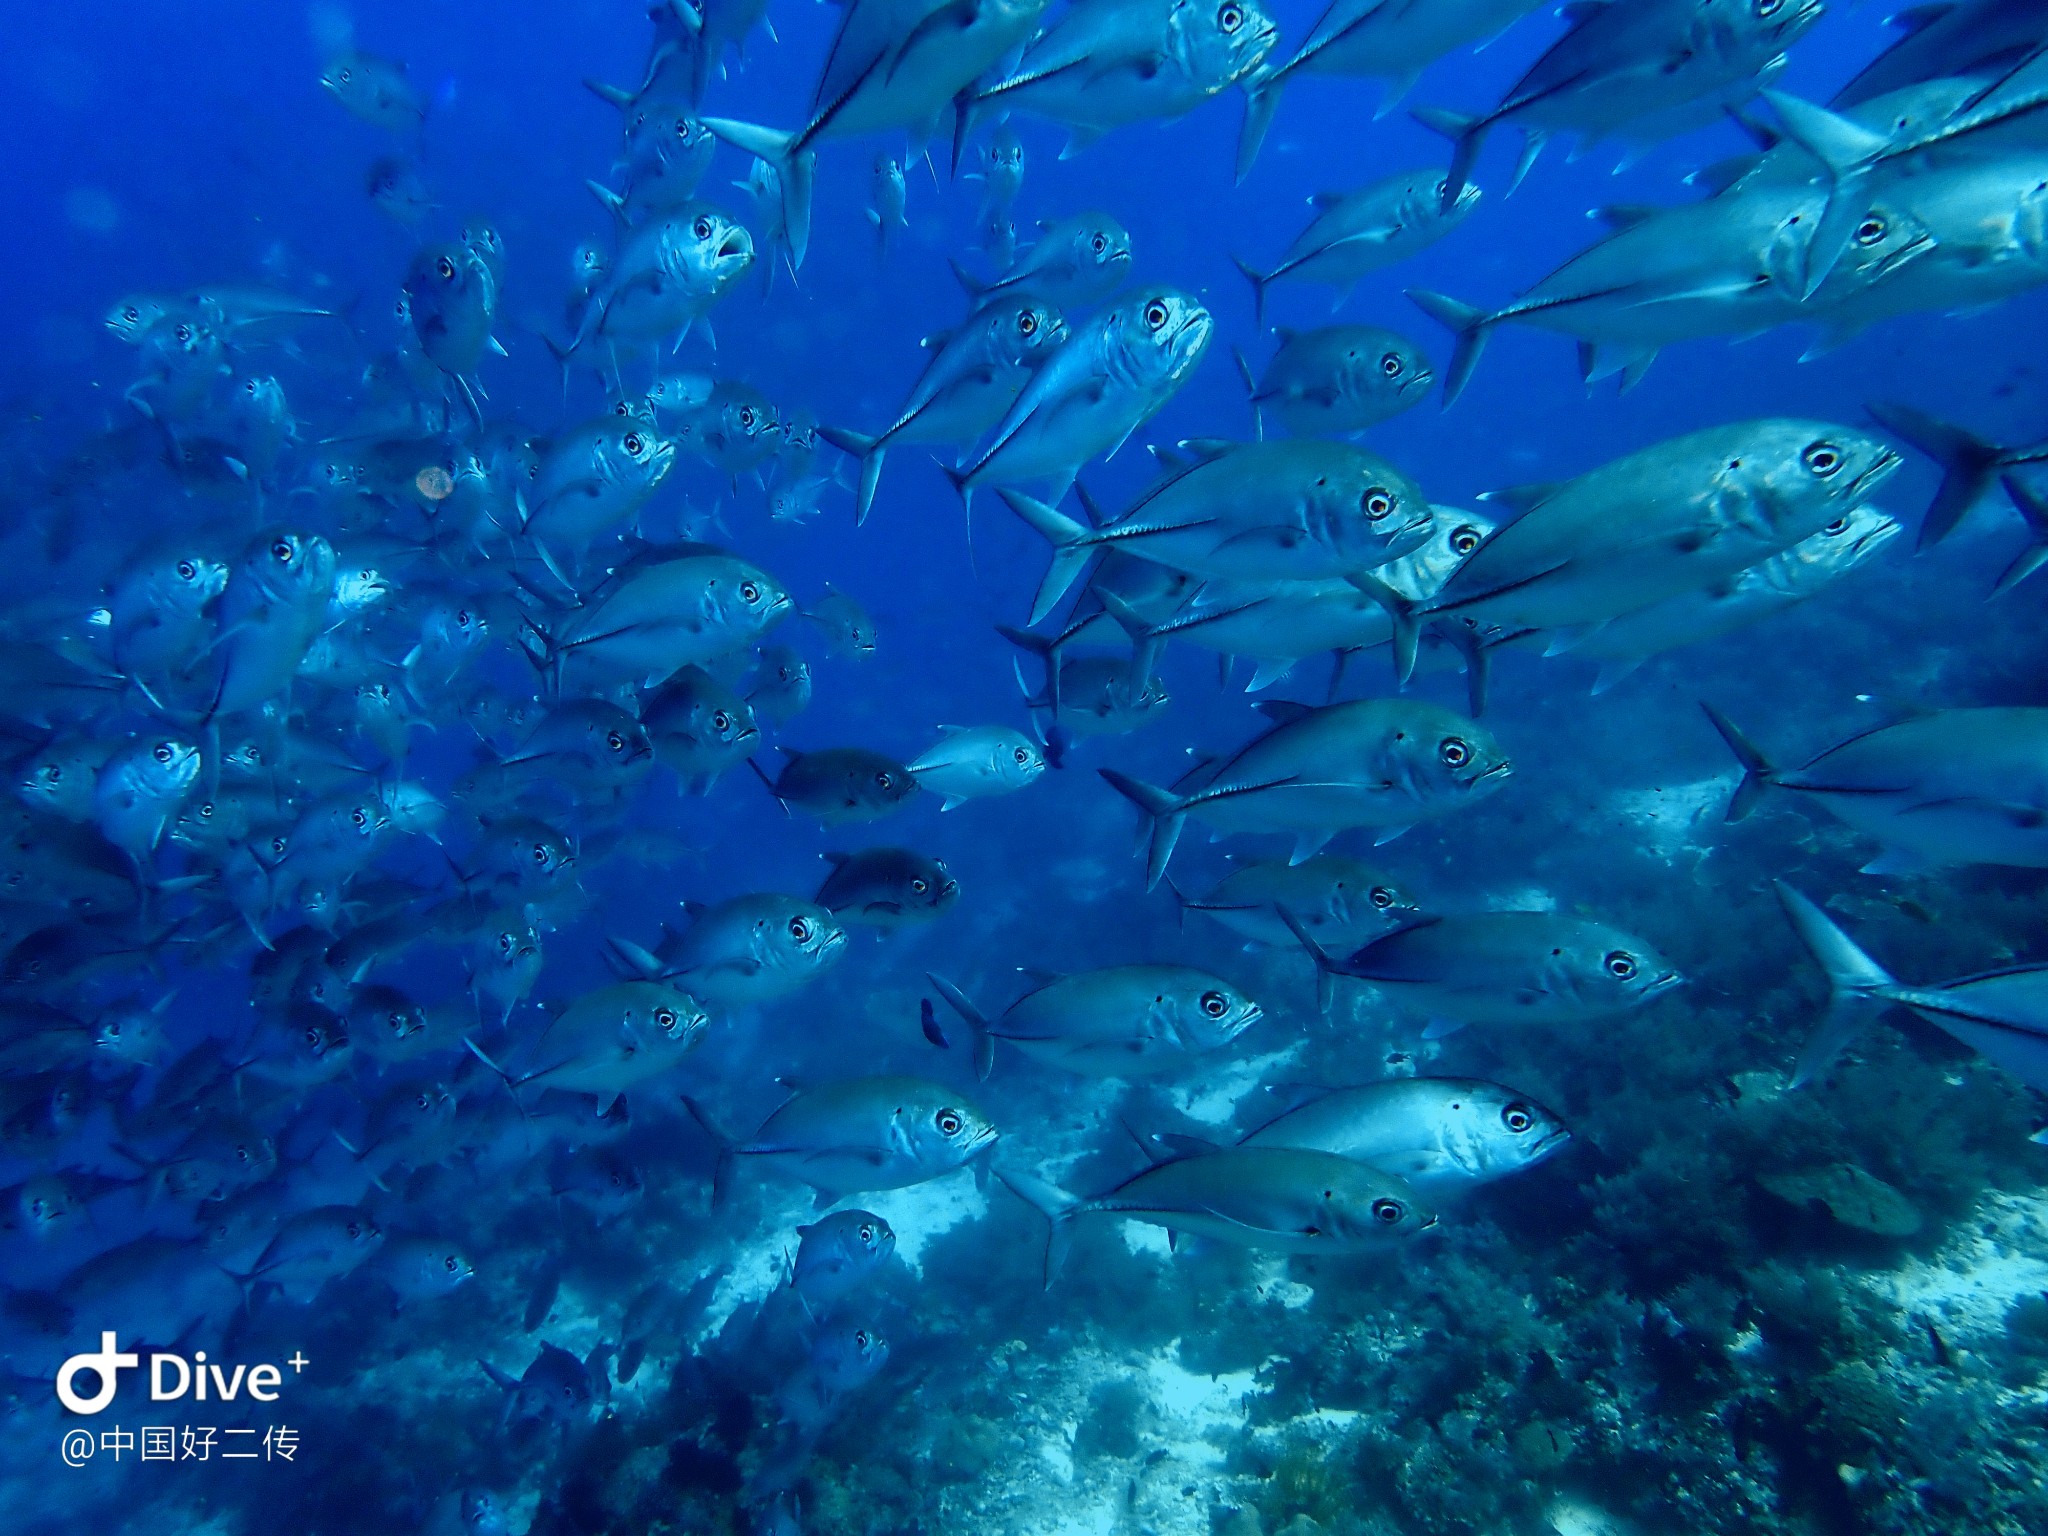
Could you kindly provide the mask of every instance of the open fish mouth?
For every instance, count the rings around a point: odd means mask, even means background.
[[[720,261],[740,257],[751,259],[753,252],[751,238],[743,228],[734,227],[719,243],[713,252]]]
[[[1658,976],[1643,989],[1642,1000],[1648,1002],[1683,987],[1687,984],[1687,977],[1675,971],[1671,971]]]

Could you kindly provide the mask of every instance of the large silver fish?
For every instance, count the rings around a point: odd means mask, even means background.
[[[1147,119],[1180,117],[1260,67],[1278,40],[1278,27],[1258,0],[1077,0],[1029,43],[1013,71],[978,90],[961,110],[956,143],[964,142],[981,114],[1015,109],[1045,117],[1072,130],[1067,156],[1109,130]]]
[[[1045,1264],[1046,1285],[1050,1286],[1067,1259],[1077,1219],[1090,1215],[1109,1215],[1258,1250],[1338,1256],[1381,1252],[1436,1224],[1436,1216],[1405,1181],[1355,1160],[1320,1151],[1263,1146],[1220,1149],[1155,1165],[1101,1196],[1081,1199],[1019,1171],[999,1170],[996,1177],[1049,1220],[1050,1228]]]
[[[1855,829],[1885,844],[1885,852],[1864,866],[1865,873],[1902,873],[1970,862],[2048,868],[2048,708],[2002,707],[1940,710],[1861,733],[1794,770],[1779,770],[1726,718],[1709,706],[1708,715],[1742,765],[1743,775],[1728,809],[1730,821],[1747,816],[1767,786],[1787,789],[1809,798]]]
[[[1563,1149],[1572,1134],[1559,1116],[1530,1098],[1493,1082],[1466,1078],[1418,1076],[1388,1079],[1316,1095],[1244,1137],[1239,1145],[1302,1148],[1352,1158],[1402,1178],[1422,1195],[1441,1198],[1528,1169]]]
[[[1276,415],[1290,434],[1301,436],[1349,436],[1419,404],[1436,376],[1430,362],[1415,345],[1384,327],[1340,324],[1301,332],[1277,327],[1280,346],[1256,380],[1241,352],[1238,359],[1261,437],[1266,411]]]
[[[468,1048],[515,1090],[530,1085],[596,1096],[598,1115],[606,1114],[620,1095],[672,1071],[697,1044],[710,1020],[694,998],[662,981],[643,980],[614,983],[587,993],[557,1013],[529,1052],[526,1066],[516,1074],[506,1071],[471,1042]]]
[[[1645,144],[1698,124],[1750,98],[1783,68],[1785,50],[1821,18],[1822,0],[1613,0],[1572,13],[1574,24],[1486,114],[1466,116],[1439,109],[1417,110],[1417,120],[1452,139],[1455,147],[1446,194],[1447,200],[1462,192],[1487,131],[1506,121],[1522,126],[1526,141],[1514,181],[1519,182],[1553,131],[1575,133],[1585,144],[1616,135]]]
[[[1157,413],[1191,375],[1206,351],[1215,323],[1207,310],[1190,295],[1164,287],[1140,294],[1097,316],[1049,355],[1038,367],[978,458],[946,472],[966,499],[978,485],[1047,482],[1057,502],[1089,459],[1113,453],[1145,422]]]
[[[800,1180],[817,1188],[822,1206],[846,1194],[903,1188],[949,1174],[985,1151],[999,1136],[995,1124],[964,1095],[943,1085],[916,1077],[870,1076],[825,1083],[797,1091],[746,1141],[738,1141],[719,1130],[694,1101],[687,1101],[703,1128],[719,1143],[720,1159],[714,1178],[714,1200],[723,1196],[738,1158]]]
[[[1417,621],[1429,615],[1471,620],[1487,627],[1557,629],[1598,624],[1662,599],[1713,584],[1804,540],[1863,503],[1899,466],[1901,457],[1870,434],[1840,425],[1793,418],[1769,418],[1704,429],[1624,456],[1573,480],[1494,494],[1522,514],[1482,542],[1429,599],[1412,603],[1369,575],[1355,576],[1386,603],[1394,622],[1397,675],[1412,673]]]
[[[1315,194],[1309,201],[1316,214],[1275,266],[1262,273],[1240,259],[1236,265],[1253,288],[1256,320],[1263,327],[1268,289],[1275,282],[1292,279],[1320,282],[1348,291],[1366,274],[1405,259],[1440,240],[1467,217],[1481,195],[1476,187],[1465,186],[1451,193],[1442,171],[1426,168],[1395,173],[1352,192]]]
[[[529,622],[534,642],[528,654],[562,686],[615,684],[622,681],[661,682],[686,666],[706,663],[748,644],[794,608],[789,594],[764,572],[737,557],[706,552],[653,562],[600,589],[598,594],[547,630]]]
[[[871,509],[887,449],[898,443],[946,443],[968,446],[995,425],[1012,406],[1039,362],[1067,338],[1067,324],[1057,308],[1022,293],[988,298],[960,326],[925,339],[934,352],[893,423],[873,435],[827,427],[819,428],[824,439],[859,460],[860,475],[856,504],[856,525],[864,523]]]
[[[1646,940],[1610,925],[1543,911],[1496,911],[1420,919],[1372,941],[1345,959],[1332,956],[1297,926],[1297,934],[1318,965],[1320,995],[1327,1004],[1330,978],[1344,976],[1370,983],[1393,1007],[1430,1021],[1426,1034],[1431,1039],[1475,1023],[1580,1023],[1614,1016],[1640,1007],[1682,984],[1684,978]]]
[[[1535,8],[1535,0],[1334,0],[1290,55],[1256,74],[1246,83],[1247,109],[1238,147],[1237,176],[1240,181],[1248,174],[1269,128],[1285,85],[1302,73],[1379,79],[1386,83],[1374,114],[1382,117],[1398,103],[1423,68],[1451,52],[1488,41]]]
[[[1856,507],[1791,548],[1745,569],[1724,583],[1675,596],[1619,617],[1571,641],[1564,653],[1601,664],[1593,692],[1603,693],[1644,661],[1667,650],[1711,640],[1773,616],[1807,600],[1875,555],[1900,531],[1898,523],[1875,507]]]
[[[1005,502],[1054,546],[1051,563],[1034,599],[1031,620],[1035,625],[1055,607],[1099,550],[1114,550],[1199,576],[1252,580],[1339,578],[1374,569],[1418,549],[1428,538],[1433,519],[1429,501],[1413,480],[1389,462],[1354,445],[1303,439],[1247,443],[1195,442],[1193,462],[1169,473],[1112,523],[1091,527],[1019,492],[1004,491]]]
[[[652,953],[619,938],[609,941],[613,955],[646,978],[674,980],[707,1006],[733,1008],[781,997],[808,984],[839,958],[847,943],[847,932],[829,912],[814,903],[774,893],[757,893],[732,898],[713,906],[685,903],[692,924],[680,934],[670,932]]]
[[[1420,909],[1401,886],[1373,867],[1346,855],[1322,853],[1298,864],[1266,859],[1242,864],[1198,900],[1173,889],[1183,913],[1200,911],[1251,941],[1277,947],[1295,942],[1282,910],[1327,949],[1346,953],[1405,920]]]
[[[976,1074],[985,1081],[992,1069],[997,1040],[1006,1040],[1031,1057],[1087,1077],[1126,1078],[1176,1072],[1229,1045],[1264,1016],[1261,1006],[1224,979],[1195,968],[1165,965],[1127,965],[1054,977],[1012,1004],[997,1018],[988,1018],[956,985],[932,973],[927,978],[974,1033]]]
[[[1256,706],[1275,725],[1222,763],[1198,771],[1186,791],[1158,788],[1105,768],[1102,777],[1145,812],[1152,823],[1147,869],[1148,888],[1158,885],[1188,816],[1199,817],[1220,833],[1288,833],[1297,839],[1292,862],[1305,861],[1341,829],[1369,826],[1385,840],[1420,820],[1448,813],[1495,791],[1510,772],[1510,763],[1487,728],[1437,705],[1402,699],[1368,699],[1316,708],[1274,700]]]

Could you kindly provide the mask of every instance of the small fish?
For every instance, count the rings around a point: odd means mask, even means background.
[[[366,173],[365,190],[371,202],[385,215],[404,227],[414,227],[438,207],[416,165],[408,159],[396,156],[384,156],[373,162]]]
[[[872,657],[877,647],[877,632],[874,620],[858,602],[828,583],[823,596],[803,612],[803,616],[818,628],[828,647],[835,656]]]
[[[321,74],[320,83],[349,113],[374,127],[398,133],[418,131],[428,114],[428,99],[408,80],[404,65],[353,50],[334,59]]]
[[[789,1269],[789,1283],[814,1314],[823,1315],[850,1293],[866,1284],[894,1253],[897,1235],[885,1219],[863,1209],[846,1209],[821,1217],[817,1222],[797,1227],[798,1247]]]
[[[614,954],[645,977],[674,980],[709,1007],[736,1007],[780,997],[807,984],[838,959],[847,942],[846,932],[833,915],[813,903],[769,892],[734,897],[714,906],[686,903],[692,923],[682,934],[669,934],[653,953],[616,938],[609,942]]]
[[[1163,1227],[1174,1233],[1213,1238],[1231,1245],[1285,1253],[1344,1255],[1381,1252],[1436,1224],[1436,1215],[1403,1180],[1351,1159],[1320,1151],[1259,1146],[1220,1149],[1155,1165],[1099,1197],[1084,1200],[1017,1170],[997,1170],[997,1178],[1050,1222],[1044,1280],[1049,1288],[1066,1261],[1078,1218],[1100,1213]]]
[[[877,156],[873,166],[870,200],[867,216],[876,229],[879,253],[886,259],[892,234],[897,228],[909,228],[906,211],[907,191],[903,164],[899,158],[886,154]]]
[[[942,811],[950,811],[968,799],[1013,793],[1034,783],[1045,772],[1046,760],[1038,745],[1020,731],[1004,726],[941,726],[941,740],[904,766],[922,788],[943,796]]]
[[[988,1019],[957,986],[932,973],[926,978],[974,1032],[976,1075],[984,1081],[992,1070],[996,1040],[1006,1040],[1030,1056],[1080,1075],[1123,1079],[1185,1070],[1198,1058],[1225,1049],[1265,1015],[1260,1005],[1228,982],[1205,971],[1182,966],[1126,965],[1052,978],[1008,1007],[998,1019]]]
[[[721,1200],[739,1158],[813,1185],[823,1206],[846,1194],[904,1188],[952,1173],[986,1150],[998,1137],[996,1126],[959,1092],[924,1079],[881,1075],[828,1082],[796,1092],[766,1120],[752,1138],[740,1143],[718,1129],[692,1099],[685,1102],[720,1149],[713,1199]]]
[[[755,772],[788,813],[812,816],[828,827],[851,821],[871,821],[892,813],[918,792],[919,782],[906,767],[881,754],[859,747],[826,748],[808,752],[782,747],[785,761],[779,774],[771,779],[756,763]]]
[[[1266,859],[1241,865],[1198,901],[1173,888],[1183,913],[1202,912],[1254,942],[1275,946],[1292,945],[1294,938],[1283,911],[1329,951],[1348,953],[1419,911],[1417,905],[1395,881],[1371,866],[1345,855],[1320,853],[1298,864]]]
[[[850,854],[828,852],[822,856],[834,866],[813,900],[842,921],[890,930],[935,919],[959,898],[959,886],[943,862],[901,847],[874,847]]]

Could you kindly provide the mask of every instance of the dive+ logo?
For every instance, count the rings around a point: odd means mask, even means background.
[[[276,1401],[282,1381],[281,1369],[275,1364],[235,1365],[228,1371],[219,1364],[208,1364],[205,1351],[197,1351],[191,1360],[167,1351],[152,1352],[149,1369],[151,1401],[175,1401],[191,1393],[194,1401],[232,1402],[245,1391],[250,1398],[265,1403]],[[102,1331],[99,1351],[73,1355],[62,1363],[55,1380],[55,1394],[66,1409],[83,1416],[97,1415],[111,1404],[117,1392],[119,1372],[141,1367],[139,1354],[119,1350],[115,1331]],[[97,1378],[97,1388],[88,1395],[77,1390],[77,1376],[90,1372]],[[309,1361],[297,1350],[284,1364],[301,1373]]]

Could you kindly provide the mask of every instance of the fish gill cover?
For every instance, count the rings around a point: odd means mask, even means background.
[[[1216,1533],[1220,1536],[1919,1536],[2048,1530],[2048,1115],[2048,716],[2038,578],[2048,539],[2041,284],[2048,278],[2048,6],[1972,0],[1883,15],[1810,0],[1093,0],[579,0],[301,7],[28,7],[8,30],[0,401],[0,1530],[45,1533]]]

